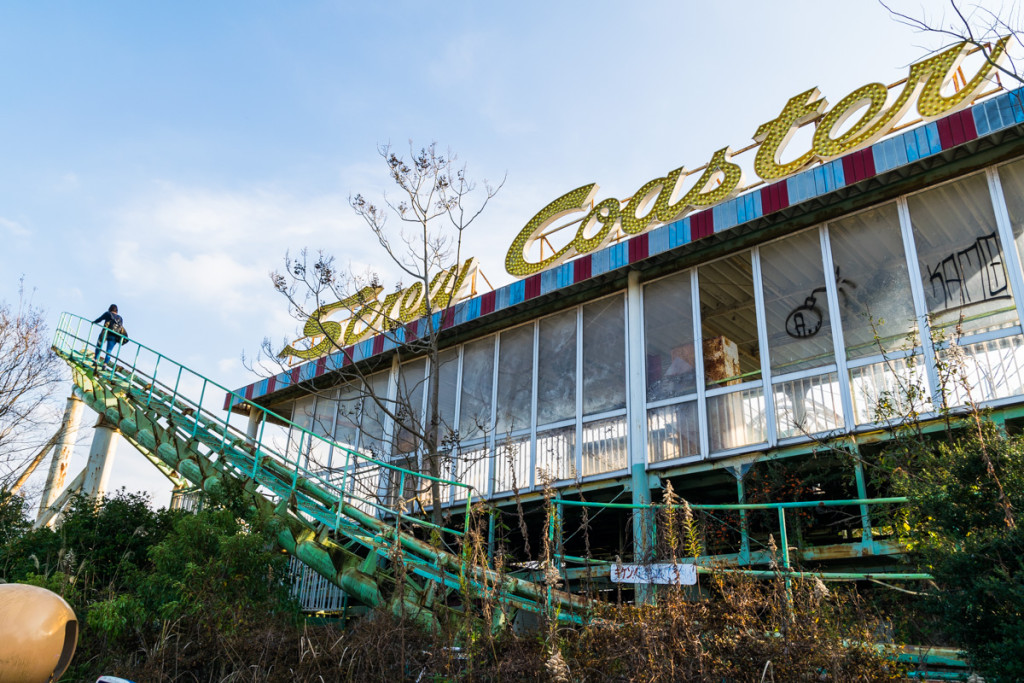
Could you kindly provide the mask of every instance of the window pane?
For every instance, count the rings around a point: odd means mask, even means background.
[[[624,469],[627,464],[626,416],[619,416],[583,424],[582,429],[582,477]]]
[[[914,412],[926,412],[932,410],[925,375],[925,369],[919,356],[907,359],[895,359],[851,369],[850,380],[855,422],[859,425],[897,420]]]
[[[916,329],[915,316],[908,269],[895,202],[828,224],[833,262],[836,268],[837,286],[847,358],[855,359],[909,347],[915,341],[907,337]]]
[[[700,308],[705,379],[708,388],[760,379],[760,365],[750,251],[699,267]]]
[[[474,449],[460,452],[456,454],[454,464],[454,476],[456,481],[466,484],[474,488],[473,495],[476,499],[489,493],[488,481],[489,473],[489,462],[488,451],[485,446],[480,446]],[[463,487],[453,487],[455,500],[466,500],[468,493],[467,489]]]
[[[539,425],[570,419],[575,416],[576,389],[577,331],[577,309],[541,319],[539,326],[539,340],[538,397],[537,420]]]
[[[654,401],[684,395],[696,391],[696,379],[690,274],[686,272],[647,285],[644,289],[644,317],[646,352],[647,400]]]
[[[760,388],[736,391],[726,394],[708,398],[707,407],[709,438],[712,452],[759,443],[766,440],[763,393]]]
[[[361,428],[362,433],[361,450],[370,452],[375,458],[379,458],[386,450],[383,446],[383,436],[387,414],[386,410],[391,407],[387,399],[390,372],[384,371],[368,377]]]
[[[839,428],[843,425],[840,391],[837,373],[829,373],[822,375],[795,379],[773,385],[778,434],[780,438],[808,435]]]
[[[312,421],[310,429],[316,436],[326,438],[326,440],[310,437],[309,463],[308,467],[313,470],[319,470],[331,465],[332,457],[332,450],[330,442],[333,438],[335,413],[337,408],[336,391],[318,393],[316,398]]]
[[[496,429],[499,436],[530,427],[531,415],[534,327],[531,323],[505,332],[500,335],[498,372]]]
[[[422,415],[426,360],[420,359],[400,366],[395,411],[399,423],[395,428],[395,453],[409,453],[415,451],[424,435]]]
[[[962,321],[963,331],[968,333],[1001,328],[1016,324],[1017,320],[998,235],[990,196],[984,174],[976,175],[911,196],[908,200],[928,310],[932,316],[934,328],[947,338],[953,335],[952,328]]]
[[[286,457],[292,461],[301,454],[301,463],[305,465],[310,446],[308,434],[303,431],[311,428],[313,419],[315,396],[308,395],[295,401],[293,405],[291,420],[299,429],[293,427],[289,431],[289,436]]]
[[[458,349],[450,349],[438,354],[438,380],[439,384],[438,401],[438,443],[443,443],[449,440],[454,431],[455,419],[455,407],[458,388]],[[430,421],[430,407],[428,403],[425,420]]]
[[[944,389],[949,405],[964,405],[1024,394],[1024,339],[1019,335],[966,345],[959,347],[954,357],[946,350],[939,355],[953,368],[950,377],[944,377]]]
[[[625,408],[625,334],[623,296],[614,296],[585,306],[583,310],[583,414],[587,415]]]
[[[819,229],[812,229],[764,246],[760,251],[766,323],[771,366],[774,374],[783,374],[834,363],[834,352],[824,271],[821,255]]]
[[[495,458],[495,471],[494,492],[519,491],[527,489],[531,487],[530,472],[530,439],[528,437],[499,443],[496,447]]]
[[[539,484],[547,477],[557,480],[569,479],[574,478],[576,473],[575,460],[575,426],[568,426],[537,434],[536,480]]]
[[[648,410],[648,436],[649,462],[654,463],[698,454],[700,450],[696,400]]]
[[[335,440],[339,443],[355,448],[357,444],[359,428],[358,428],[361,410],[360,391],[355,385],[347,384],[340,388],[338,413],[335,431]],[[335,462],[335,466],[344,466],[344,461]]]
[[[464,349],[459,433],[463,441],[482,437],[490,430],[494,352],[494,336],[465,345]]]

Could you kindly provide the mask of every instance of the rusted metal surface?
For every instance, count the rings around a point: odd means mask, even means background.
[[[85,404],[78,398],[72,394],[67,400],[60,431],[55,445],[50,468],[41,498],[38,516],[42,516],[58,497],[64,488],[67,475],[67,471],[80,427]]]

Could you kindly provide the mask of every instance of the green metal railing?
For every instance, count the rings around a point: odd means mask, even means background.
[[[331,440],[253,402],[158,352],[133,340],[116,346],[109,363],[102,362],[105,354],[99,340],[104,328],[78,316],[64,312],[59,322],[53,346],[58,353],[77,362],[88,362],[97,348],[99,357],[94,372],[109,381],[125,377],[129,384],[143,382],[146,389],[145,406],[149,407],[154,399],[163,399],[196,411],[190,435],[195,439],[203,429],[207,436],[214,435],[222,446],[243,444],[261,456],[252,458],[250,476],[254,477],[262,456],[269,456],[291,471],[294,485],[303,479],[332,494],[337,502],[372,509],[379,515],[461,536],[464,530],[437,526],[422,518],[408,515],[400,508],[382,504],[379,496],[360,493],[357,489],[357,474],[375,470],[377,474],[389,473],[389,481],[398,481],[397,492],[405,491],[406,482],[437,482],[441,485],[465,489],[465,509],[468,514],[472,506],[474,489],[470,485],[410,470],[372,457]],[[302,461],[314,444],[320,444],[332,454],[343,454],[344,464],[334,469],[340,474],[340,483],[322,475],[323,470],[310,470]],[[280,425],[289,431],[284,447],[271,443],[267,430],[268,423]],[[204,400],[223,395],[230,396],[225,414],[203,408]],[[257,413],[258,431],[253,435],[246,431],[253,412]],[[250,416],[239,415],[233,409],[245,405]],[[234,418],[236,422],[247,421],[244,428],[231,423]],[[189,396],[198,393],[198,401],[193,401]],[[183,392],[183,385],[190,385],[189,392]]]
[[[663,503],[639,504],[598,502],[555,498],[551,502],[556,506],[630,510],[635,514],[647,514],[650,518],[649,530],[652,540],[656,532],[657,520],[656,513],[661,510],[724,511],[739,511],[741,515],[749,510],[777,511],[779,537],[778,546],[780,570],[785,576],[797,578],[820,578],[824,580],[866,580],[877,579],[898,580],[930,580],[932,575],[924,573],[878,572],[799,572],[792,569],[786,514],[786,510],[858,507],[863,510],[869,506],[903,504],[909,501],[904,497],[886,497],[882,498],[869,498],[763,503],[709,504],[683,504],[667,505]],[[745,569],[734,567],[725,567],[715,564],[715,566],[697,566],[698,573],[727,573],[742,574],[757,578],[773,578],[780,575],[780,571]],[[749,535],[744,524],[741,529],[741,545],[740,564],[750,564]],[[563,559],[574,563],[613,564],[608,561],[597,561],[586,558],[564,555],[559,555]],[[865,518],[861,545],[872,543],[870,528]],[[705,558],[694,558],[714,565],[714,556]]]

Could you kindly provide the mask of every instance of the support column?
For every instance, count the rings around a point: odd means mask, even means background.
[[[84,403],[73,394],[68,397],[62,420],[61,431],[54,446],[52,460],[41,499],[37,519],[50,507],[60,494],[65,485],[67,470],[73,451],[78,432],[80,428],[82,415],[84,410]]]
[[[639,271],[633,271],[628,274],[627,305],[628,396],[627,403],[629,465],[631,477],[632,504],[646,506],[652,502],[646,466],[646,395],[642,319],[642,288]],[[654,540],[653,515],[651,510],[635,508],[633,512],[633,554],[635,563],[651,563],[654,559]],[[636,603],[652,603],[654,599],[653,586],[646,584],[637,584]]]
[[[262,410],[257,410],[250,407],[246,433],[248,438],[254,442],[258,439],[260,425],[261,425],[264,413]]]
[[[107,418],[101,415],[94,428],[94,435],[85,471],[85,476],[82,489],[84,495],[98,502],[102,500],[107,490],[117,444],[115,437],[119,430]]]

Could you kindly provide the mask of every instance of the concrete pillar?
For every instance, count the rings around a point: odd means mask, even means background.
[[[250,405],[250,411],[248,416],[248,420],[246,434],[249,439],[255,442],[259,435],[259,429],[263,418],[264,412],[255,408]]]
[[[645,382],[643,336],[641,309],[642,305],[642,288],[639,271],[633,271],[628,274],[627,305],[628,396],[627,405],[629,466],[631,475],[632,504],[637,505],[648,505],[652,501],[646,466],[647,461],[646,444],[646,387]],[[654,560],[654,537],[653,516],[651,510],[633,509],[633,554],[635,563],[648,563]],[[654,601],[653,586],[638,583],[636,597],[637,603],[650,603]]]
[[[85,471],[82,494],[98,502],[102,500],[107,489],[115,455],[117,442],[115,437],[118,432],[117,428],[111,422],[101,415],[95,427],[94,435]]]
[[[50,467],[40,503],[38,516],[42,516],[45,510],[50,507],[60,494],[65,485],[67,470],[81,423],[82,416],[84,409],[84,403],[72,394],[67,400],[61,426],[61,430],[54,448]]]

